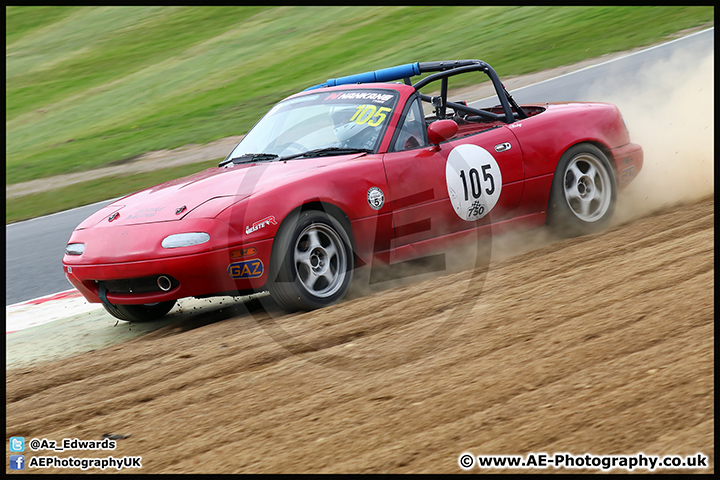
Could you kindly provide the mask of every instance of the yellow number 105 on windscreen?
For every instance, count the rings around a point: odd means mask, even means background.
[[[387,112],[391,112],[391,109],[387,107],[380,107],[379,110],[376,106],[369,104],[365,104],[357,106],[357,110],[350,120],[361,125],[366,123],[370,126],[375,127],[381,124],[385,120]]]

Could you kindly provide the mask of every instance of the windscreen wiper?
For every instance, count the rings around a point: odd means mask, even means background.
[[[371,149],[357,148],[329,147],[319,148],[296,154],[281,157],[276,160],[283,161],[303,157],[317,157],[329,155],[340,155],[358,153],[372,153]]]
[[[278,155],[274,154],[266,153],[247,153],[237,157],[227,158],[218,164],[219,168],[230,163],[236,164],[241,164],[250,163],[258,161],[273,160],[278,158]]]

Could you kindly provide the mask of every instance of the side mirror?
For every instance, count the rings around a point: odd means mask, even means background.
[[[427,129],[428,137],[429,140],[434,146],[453,137],[458,132],[458,125],[452,120],[447,119],[443,120],[438,120],[430,124]]]

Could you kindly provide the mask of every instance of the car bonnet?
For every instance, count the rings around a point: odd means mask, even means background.
[[[325,157],[316,159],[306,159],[284,162],[263,162],[245,165],[230,165],[226,167],[212,168],[193,175],[164,183],[132,194],[118,200],[94,213],[79,225],[76,229],[109,227],[117,225],[131,225],[173,221],[179,221],[193,212],[195,217],[211,218],[225,208],[255,193],[291,180],[295,175],[306,174],[310,169],[318,168],[337,161],[340,157]],[[341,156],[346,160],[364,155],[363,154]]]

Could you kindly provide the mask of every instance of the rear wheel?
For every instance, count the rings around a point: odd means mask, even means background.
[[[283,223],[274,241],[271,259],[270,281],[270,293],[279,305],[289,311],[318,309],[337,302],[344,297],[350,285],[354,266],[351,242],[343,226],[333,217],[322,211],[310,210],[291,214]]]
[[[548,209],[548,224],[557,233],[563,236],[581,235],[597,231],[607,226],[614,212],[617,190],[614,171],[606,155],[598,148],[590,144],[580,144],[572,147],[563,154],[559,162],[553,179]]]
[[[133,322],[144,322],[157,320],[163,317],[172,309],[176,302],[175,299],[171,301],[148,304],[128,305],[104,305],[105,309],[112,315],[121,320]]]

